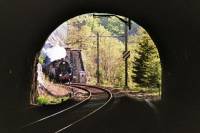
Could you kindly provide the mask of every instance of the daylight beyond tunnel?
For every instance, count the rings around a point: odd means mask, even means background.
[[[133,21],[125,17],[117,15],[105,13],[88,13],[69,19],[52,32],[45,42],[34,63],[35,67],[33,80],[33,84],[31,92],[31,104],[43,105],[56,104],[69,100],[78,95],[77,92],[70,87],[73,84],[83,84],[107,87],[109,89],[117,89],[122,92],[130,94],[134,97],[142,100],[146,99],[155,100],[159,100],[161,93],[161,65],[158,51],[152,39],[144,29]]]

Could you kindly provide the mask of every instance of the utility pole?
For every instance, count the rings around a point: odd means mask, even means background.
[[[97,63],[97,72],[96,70],[97,78],[97,85],[99,85],[100,81],[99,75],[100,77],[99,68],[99,33],[97,31],[97,61],[96,59]]]
[[[125,89],[128,88],[128,58],[125,58],[125,86],[124,87]],[[128,52],[128,44],[127,46],[128,38],[128,29],[126,28],[128,28],[126,23],[123,25],[125,25],[124,34],[125,41],[124,39],[125,45],[125,52]],[[128,21],[126,17],[125,19],[127,21]]]
[[[127,46],[128,40],[128,26],[130,30],[131,28],[131,20],[128,18],[122,18],[117,15],[111,14],[93,14],[93,17],[110,17],[114,16],[124,23],[125,26],[124,31],[124,35],[125,51],[123,53],[123,57],[125,61],[125,82],[124,89],[128,89],[129,88],[128,85],[128,59],[130,56],[130,51],[128,51],[128,44]],[[99,83],[99,69],[98,71],[99,67],[97,62],[97,83]],[[97,40],[97,43],[99,46],[98,42]],[[97,39],[98,41],[98,36]],[[98,49],[97,52],[98,54]]]

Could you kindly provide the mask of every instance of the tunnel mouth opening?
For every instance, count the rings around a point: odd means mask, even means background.
[[[161,100],[161,66],[159,54],[155,44],[147,32],[140,26],[129,18],[118,15],[106,13],[88,13],[77,16],[68,20],[62,24],[52,32],[45,42],[39,53],[37,53],[34,61],[32,87],[30,97],[30,103],[33,105],[53,105],[62,103],[71,99],[74,94],[70,86],[71,83],[77,83],[102,86],[109,88],[120,90],[121,92],[130,94],[130,96],[141,100],[147,99],[154,100]]]

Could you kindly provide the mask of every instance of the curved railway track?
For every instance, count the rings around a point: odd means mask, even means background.
[[[112,93],[108,90],[100,87],[94,86],[85,85],[77,84],[72,84],[71,87],[74,87],[80,89],[85,90],[90,94],[87,98],[80,102],[72,106],[55,113],[28,124],[27,124],[21,128],[20,132],[24,132],[29,133],[34,132],[57,133],[61,132],[76,124],[92,115],[96,112],[100,110],[108,104],[109,104],[112,99]]]

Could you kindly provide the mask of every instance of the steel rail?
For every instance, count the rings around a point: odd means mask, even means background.
[[[81,87],[85,86],[83,87],[89,87],[102,90],[103,91],[107,93],[109,97],[108,98],[101,106],[95,109],[86,115],[79,119],[75,121],[60,129],[54,132],[54,133],[58,133],[62,132],[72,126],[89,117],[95,113],[100,110],[104,107],[109,103],[110,103],[113,97],[113,96],[110,90],[103,88],[95,86],[88,85],[78,84],[73,84],[70,86],[78,87],[83,86]]]
[[[33,125],[39,122],[43,121],[47,119],[55,116],[69,110],[78,106],[84,103],[85,103],[90,100],[92,95],[91,92],[86,89],[82,88],[78,88],[88,92],[89,94],[89,96],[80,102],[77,103],[67,108],[52,114],[47,116],[40,119],[27,124],[21,127],[20,129],[24,129],[25,128]]]

